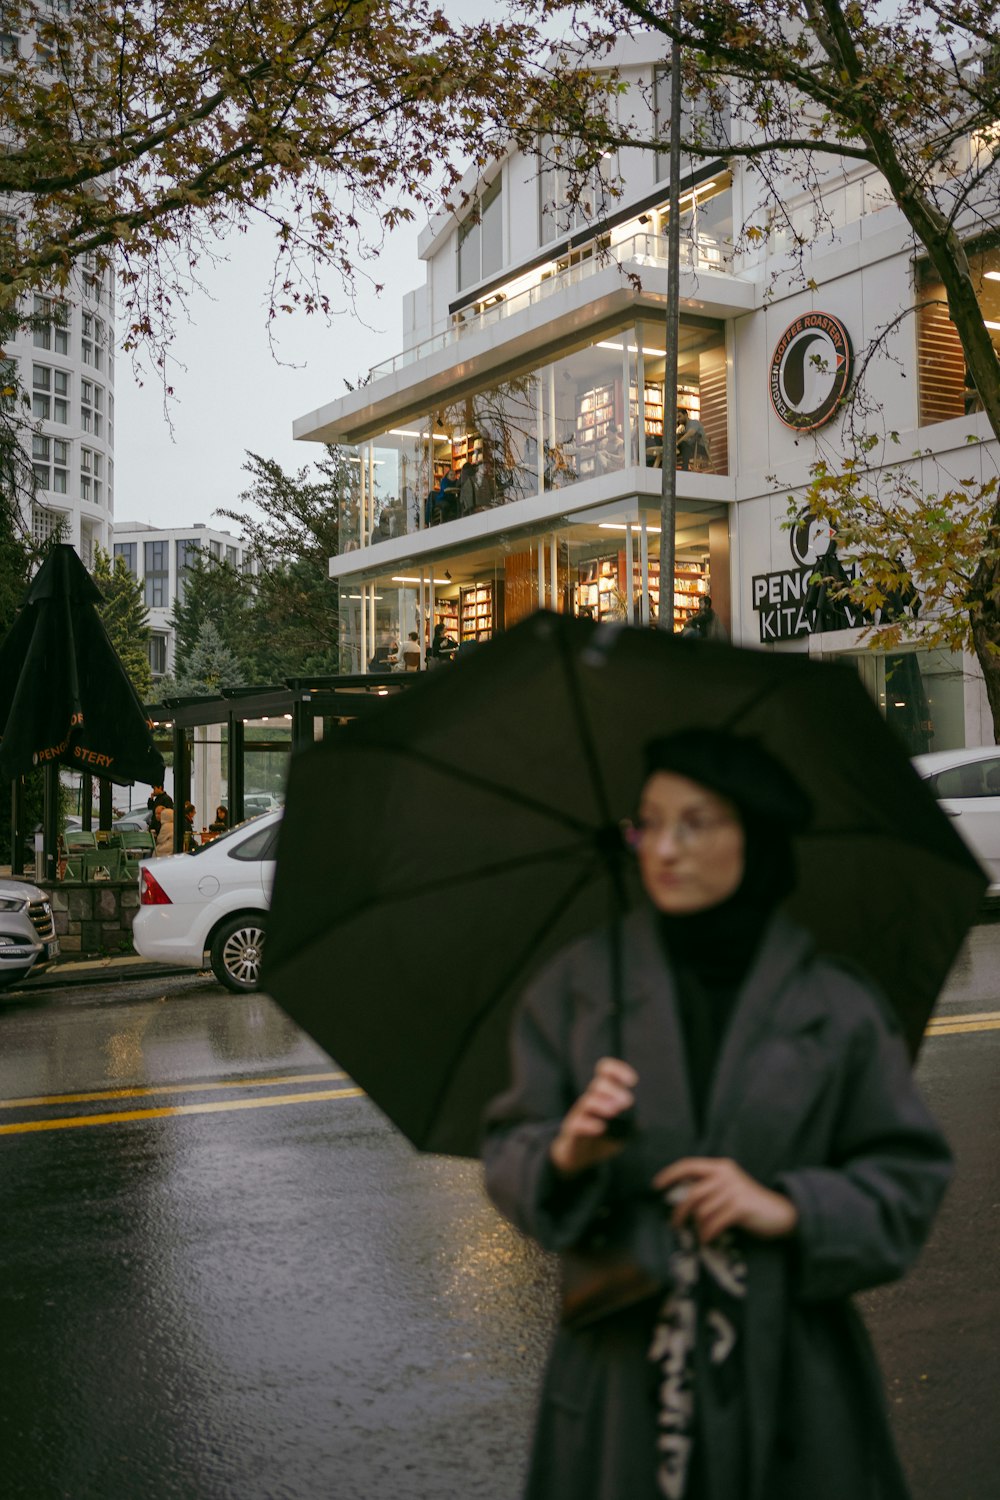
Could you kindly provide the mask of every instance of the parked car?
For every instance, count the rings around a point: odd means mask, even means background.
[[[144,957],[195,968],[203,968],[207,951],[213,972],[221,984],[238,993],[258,988],[266,919],[274,878],[275,852],[282,813],[280,809],[241,824],[200,847],[186,853],[142,860],[139,867],[140,905],[133,926],[133,939],[137,952]]]
[[[118,832],[125,831],[148,831],[150,814],[147,810],[141,811],[135,810],[115,820],[111,825],[112,831]]]
[[[1000,895],[1000,746],[995,745],[929,753],[913,757],[913,764],[982,865],[990,880],[989,895]]]
[[[45,893],[36,886],[20,880],[0,879],[0,991],[33,973],[42,971],[58,956],[59,948],[51,906]]]

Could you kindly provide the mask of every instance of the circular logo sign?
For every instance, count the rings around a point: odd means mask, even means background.
[[[814,567],[822,556],[826,554],[833,540],[834,534],[828,522],[819,520],[812,515],[808,507],[804,507],[799,512],[795,523],[790,532],[790,548],[794,562],[800,567]]]
[[[807,313],[788,326],[776,345],[771,359],[769,385],[771,402],[778,417],[785,425],[798,430],[811,430],[822,426],[834,416],[847,389],[852,374],[852,349],[848,333],[839,320],[825,313]]]

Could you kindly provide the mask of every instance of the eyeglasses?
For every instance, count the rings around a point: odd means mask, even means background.
[[[721,830],[738,826],[738,820],[730,815],[692,812],[681,816],[672,823],[648,818],[640,818],[634,822],[625,819],[622,826],[626,842],[633,849],[658,843],[667,833],[679,848],[695,848],[708,842]]]

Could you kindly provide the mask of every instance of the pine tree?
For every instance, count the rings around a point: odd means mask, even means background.
[[[185,581],[183,595],[174,600],[171,624],[176,633],[175,672],[178,685],[192,677],[191,656],[201,645],[207,626],[213,627],[220,645],[235,662],[233,674],[228,680],[235,684],[251,680],[255,674],[253,668],[250,582],[246,577],[228,564],[200,554],[190,567]]]
[[[233,687],[243,685],[245,681],[242,665],[236,654],[227,647],[215,625],[206,620],[196,641],[187,648],[184,670],[178,670],[176,681],[177,690],[181,695],[216,696],[222,687]]]
[[[153,694],[153,683],[148,651],[151,632],[141,583],[132,575],[121,555],[113,560],[98,546],[92,575],[105,600],[99,609],[106,631],[142,703],[150,701]]]

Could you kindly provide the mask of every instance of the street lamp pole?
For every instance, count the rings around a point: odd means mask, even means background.
[[[668,261],[664,380],[660,523],[659,627],[669,632],[674,628],[674,590],[676,511],[676,421],[678,370],[679,314],[681,69],[680,45],[676,38],[671,42],[669,179],[667,249]],[[674,0],[671,14],[675,29],[679,28],[681,15],[680,0]]]

